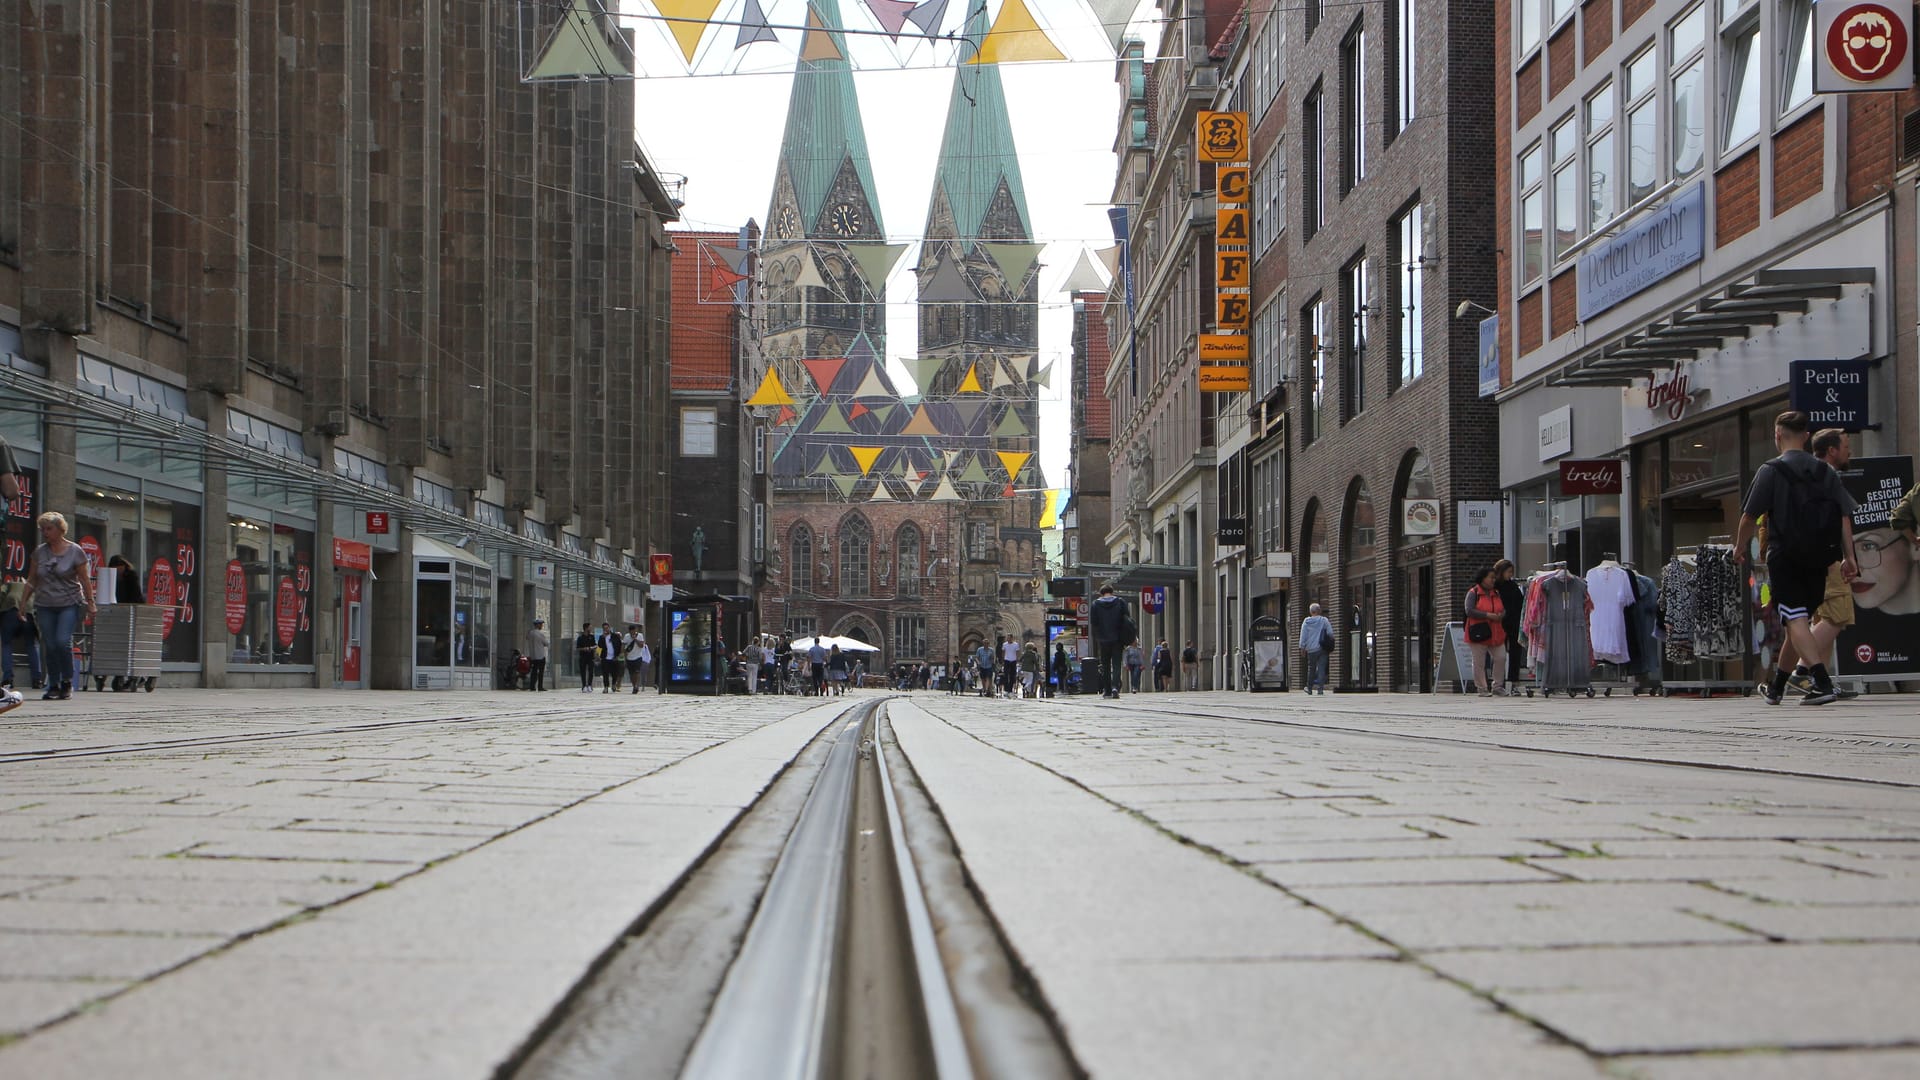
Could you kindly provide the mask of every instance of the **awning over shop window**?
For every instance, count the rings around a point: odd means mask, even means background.
[[[1140,563],[1125,565],[1105,564],[1087,564],[1081,568],[1097,583],[1111,583],[1118,592],[1154,586],[1173,586],[1197,581],[1198,574],[1196,566],[1171,564]]]
[[[459,562],[486,569],[491,572],[495,569],[490,562],[462,549],[416,533],[414,539],[414,554],[416,558],[442,559],[454,562]]]
[[[1748,338],[1757,330],[1778,325],[1782,317],[1806,314],[1815,302],[1842,300],[1847,286],[1872,285],[1876,273],[1869,267],[1769,270],[1757,272],[1751,280],[1727,286],[1686,305],[1669,316],[1578,356],[1546,381],[1551,385],[1582,386],[1630,386],[1636,378],[1648,378],[1707,352],[1721,349],[1730,341]]]

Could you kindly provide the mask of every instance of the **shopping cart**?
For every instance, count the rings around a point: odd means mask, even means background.
[[[163,623],[167,608],[161,605],[112,604],[99,608],[90,627],[75,637],[76,670],[92,678],[96,692],[103,691],[110,685],[114,691],[154,690],[160,673]],[[83,642],[85,661],[82,667]]]

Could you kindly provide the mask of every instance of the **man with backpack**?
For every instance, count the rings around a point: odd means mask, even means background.
[[[1809,420],[1805,412],[1787,411],[1776,417],[1773,437],[1779,455],[1761,465],[1746,496],[1735,538],[1733,557],[1737,563],[1746,560],[1748,543],[1761,516],[1767,519],[1766,563],[1772,596],[1794,652],[1811,662],[1826,656],[1812,630],[1811,615],[1824,601],[1829,566],[1838,562],[1844,579],[1855,576],[1851,516],[1856,505],[1833,468],[1807,451]],[[1801,704],[1822,706],[1838,699],[1825,662],[1814,662],[1809,669],[1813,684]],[[1791,675],[1792,654],[1783,649],[1762,695],[1769,705],[1780,705]]]
[[[1098,597],[1089,606],[1089,628],[1094,647],[1096,663],[1100,678],[1102,698],[1116,698],[1120,696],[1119,659],[1123,649],[1136,638],[1137,628],[1126,602],[1117,596],[1111,583],[1100,586]]]
[[[1828,657],[1838,636],[1855,621],[1854,595],[1850,580],[1843,574],[1839,562],[1828,567],[1822,601],[1810,617],[1811,633],[1819,648],[1818,658]],[[1844,473],[1851,464],[1850,436],[1843,429],[1829,428],[1814,433],[1809,446],[1811,453],[1838,473]],[[1800,655],[1793,642],[1789,640],[1782,645],[1780,661],[1782,667],[1793,667],[1788,686],[1803,694],[1815,692],[1808,657]],[[1836,685],[1834,692],[1840,700],[1857,697],[1857,691],[1839,689]]]

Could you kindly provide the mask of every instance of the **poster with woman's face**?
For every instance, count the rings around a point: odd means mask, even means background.
[[[1866,676],[1920,675],[1920,551],[1889,525],[1892,508],[1914,483],[1913,460],[1905,457],[1856,458],[1852,462],[1845,483],[1859,505],[1853,516],[1854,540],[1858,574],[1850,584],[1855,608],[1855,623],[1841,633],[1837,646],[1839,671],[1846,674]]]

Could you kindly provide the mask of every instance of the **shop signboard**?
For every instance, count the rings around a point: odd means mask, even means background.
[[[1538,419],[1538,434],[1539,460],[1544,463],[1572,452],[1572,406],[1561,407],[1541,413]]]
[[[371,569],[371,547],[366,544],[336,537],[333,542],[333,565],[337,568],[358,571],[366,571]]]
[[[1502,504],[1499,500],[1482,500],[1478,501],[1460,501],[1457,505],[1458,542],[1462,544],[1499,545],[1502,541],[1503,523]]]
[[[1576,276],[1578,320],[1583,323],[1701,259],[1704,253],[1705,181],[1697,182],[1614,238],[1598,244],[1580,257]]]
[[[1232,164],[1247,160],[1250,153],[1248,140],[1249,114],[1245,112],[1201,111],[1196,116],[1196,144],[1199,161]]]
[[[1889,4],[1866,0],[1816,0],[1812,8],[1816,59],[1813,71],[1814,91],[1821,93],[1904,90],[1913,86],[1912,27],[1914,8],[1909,4]]]
[[[655,586],[665,585],[670,587],[673,583],[673,555],[663,553],[655,553],[650,555],[649,562],[649,584]]]
[[[1225,547],[1244,547],[1246,542],[1247,523],[1244,517],[1222,517],[1217,520],[1217,545]]]
[[[1408,537],[1431,537],[1440,535],[1441,527],[1440,500],[1429,498],[1410,498],[1402,501],[1402,535]]]
[[[1252,691],[1282,690],[1286,686],[1287,635],[1284,625],[1277,619],[1270,616],[1263,616],[1250,623],[1249,634],[1253,654]]]
[[[300,598],[294,579],[290,576],[282,576],[276,589],[275,618],[276,639],[281,649],[288,649],[292,646],[299,627],[301,612]]]
[[[1560,493],[1565,496],[1584,495],[1620,495],[1623,489],[1622,462],[1616,458],[1593,460],[1565,460],[1560,463]]]
[[[1499,316],[1495,314],[1482,320],[1478,325],[1479,396],[1484,397],[1497,393],[1501,386],[1499,340],[1500,342]]]
[[[197,503],[175,502],[171,505],[172,561],[169,571],[171,598],[163,601],[150,593],[149,603],[167,603],[172,605],[162,617],[162,660],[170,662],[194,662],[200,658],[200,644],[197,632],[199,534],[201,510]],[[166,559],[156,558],[154,574]],[[174,634],[175,627],[185,627],[184,632]]]
[[[390,518],[388,512],[382,511],[367,511],[365,515],[366,532],[371,535],[384,535],[390,532]]]
[[[1144,613],[1157,615],[1163,612],[1165,607],[1165,588],[1161,586],[1146,586],[1141,589],[1141,606]]]
[[[1837,644],[1838,672],[1843,675],[1908,679],[1920,675],[1920,553],[1889,524],[1893,507],[1914,484],[1913,458],[1903,457],[1855,457],[1843,479],[1859,506],[1852,517],[1858,573],[1852,585],[1856,621],[1842,632]]]
[[[1789,400],[1791,408],[1808,413],[1811,429],[1840,428],[1849,431],[1859,431],[1868,427],[1868,360],[1796,360],[1789,363]]]
[[[7,575],[23,576],[27,573],[30,554],[38,544],[34,520],[36,514],[35,499],[38,483],[38,470],[23,466],[18,474],[19,494],[6,502],[4,570]]]

